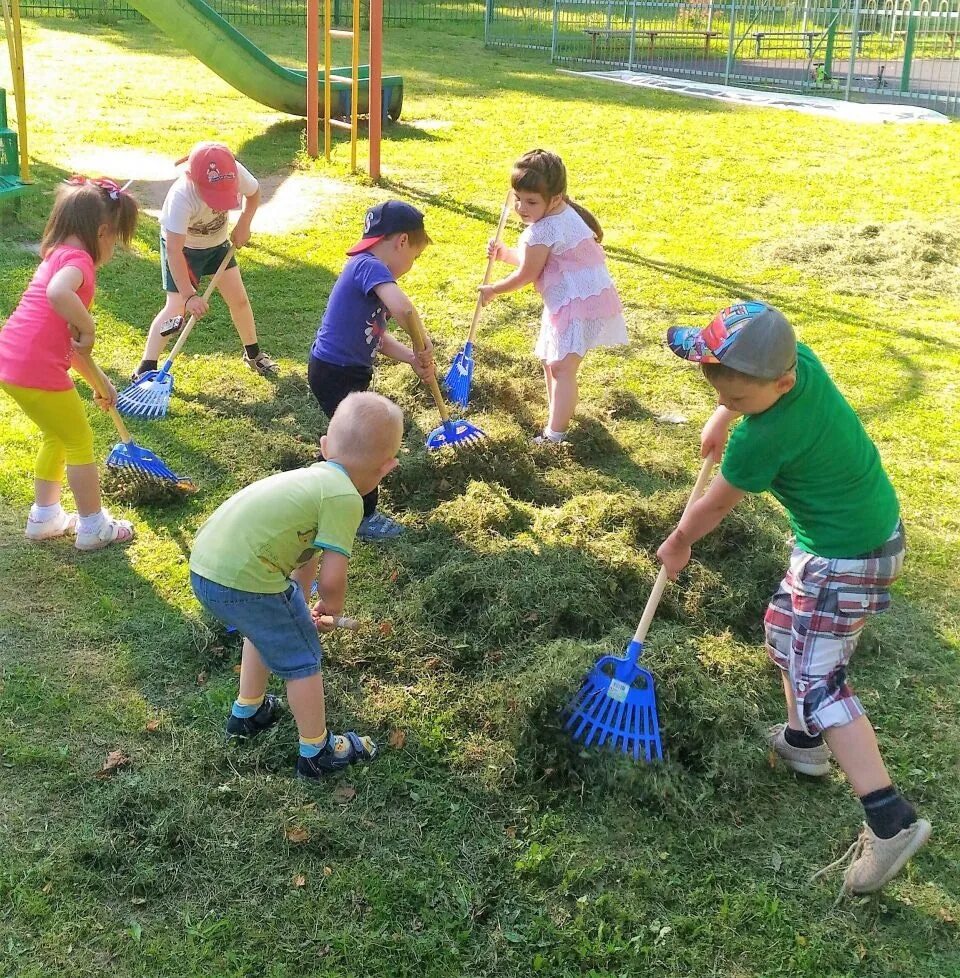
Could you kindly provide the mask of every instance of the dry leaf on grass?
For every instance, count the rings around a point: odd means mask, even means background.
[[[205,685],[208,679],[208,675],[206,671],[201,671],[196,678],[197,685]]]
[[[323,876],[327,877],[331,876],[333,871],[330,866],[323,866]]]
[[[294,888],[302,888],[306,886],[306,877],[302,874],[298,874],[293,877],[292,884]]]
[[[96,773],[95,777],[102,779],[109,777],[116,773],[120,769],[126,767],[132,764],[132,758],[121,749],[117,749],[109,752],[99,772]]]
[[[333,793],[333,800],[340,804],[344,804],[348,803],[355,798],[357,793],[354,787],[348,784],[344,784],[337,787]]]
[[[145,731],[151,733],[155,732],[159,730],[162,722],[158,719],[150,719],[145,725]]]
[[[386,620],[379,623],[378,630],[381,636],[385,638],[389,637],[394,632],[394,626],[392,621]]]
[[[308,831],[304,828],[299,826],[291,826],[285,829],[285,836],[288,841],[293,844],[301,844],[309,840],[310,836]]]
[[[402,730],[394,730],[389,736],[388,743],[391,748],[398,749],[403,748],[406,742],[407,736],[406,732]]]

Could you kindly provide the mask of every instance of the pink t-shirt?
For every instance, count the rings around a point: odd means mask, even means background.
[[[95,266],[92,257],[83,249],[62,245],[53,249],[41,263],[16,308],[0,331],[0,381],[18,386],[53,391],[69,390],[74,384],[68,373],[72,357],[71,334],[67,321],[53,309],[47,297],[46,290],[53,276],[64,267],[73,266],[81,271],[83,279],[77,293],[87,310],[92,303],[96,284]]]

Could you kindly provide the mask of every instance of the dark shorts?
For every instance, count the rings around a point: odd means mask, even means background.
[[[192,284],[196,288],[203,276],[215,273],[228,250],[231,242],[227,241],[220,245],[210,248],[197,249],[185,247],[183,251],[188,267]],[[161,235],[160,242],[160,251],[162,284],[165,291],[170,292],[179,292],[167,261],[166,244],[164,239]],[[237,266],[236,258],[232,257],[226,268],[232,268]]]
[[[289,680],[309,677],[321,671],[322,649],[318,633],[301,588],[293,581],[283,593],[267,594],[243,591],[219,584],[191,571],[191,585],[200,604],[224,624],[232,627],[253,643],[267,667],[279,677]]]

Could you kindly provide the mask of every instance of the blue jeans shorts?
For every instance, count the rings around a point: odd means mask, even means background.
[[[276,675],[287,680],[306,678],[321,672],[322,649],[318,633],[302,590],[297,583],[291,582],[284,592],[273,594],[248,592],[221,585],[191,571],[191,585],[201,605],[224,624],[234,628],[253,643],[267,667]]]
[[[187,264],[192,285],[196,288],[204,275],[214,275],[230,246],[229,240],[220,245],[209,248],[194,248],[184,247],[183,251]],[[160,235],[160,258],[162,282],[163,287],[166,292],[179,292],[168,263],[165,239]],[[236,258],[232,257],[226,268],[232,268],[237,266]]]

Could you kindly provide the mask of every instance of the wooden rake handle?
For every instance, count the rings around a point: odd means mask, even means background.
[[[502,235],[509,216],[513,193],[512,188],[507,194],[501,212],[494,239],[494,245],[499,244]],[[467,343],[473,344],[483,308],[479,294],[478,296],[467,340]],[[495,260],[495,253],[490,254],[482,281],[482,285],[488,285]]]
[[[236,250],[232,243],[201,297],[205,302],[209,300],[222,274],[233,257]],[[167,358],[167,363],[171,363],[179,354],[197,320],[196,315],[190,317],[180,334],[173,348]]]
[[[134,442],[130,433],[115,406],[111,406],[106,409],[114,424],[121,441],[127,446]],[[102,372],[88,351],[80,352],[75,351],[75,355],[79,356],[88,364],[95,379],[91,385],[97,395],[101,398],[105,398],[105,392],[97,381]]]
[[[658,606],[667,583],[667,573],[665,565],[661,567],[654,584],[634,636],[634,641],[641,644],[644,640]],[[716,462],[712,456],[708,456],[703,463],[695,483],[685,505],[683,515],[687,513],[691,506],[702,494]]]
[[[448,424],[450,416],[435,376],[427,384],[433,397],[443,423]],[[426,347],[421,324],[414,318],[412,324],[411,339],[415,353],[422,353]]]

